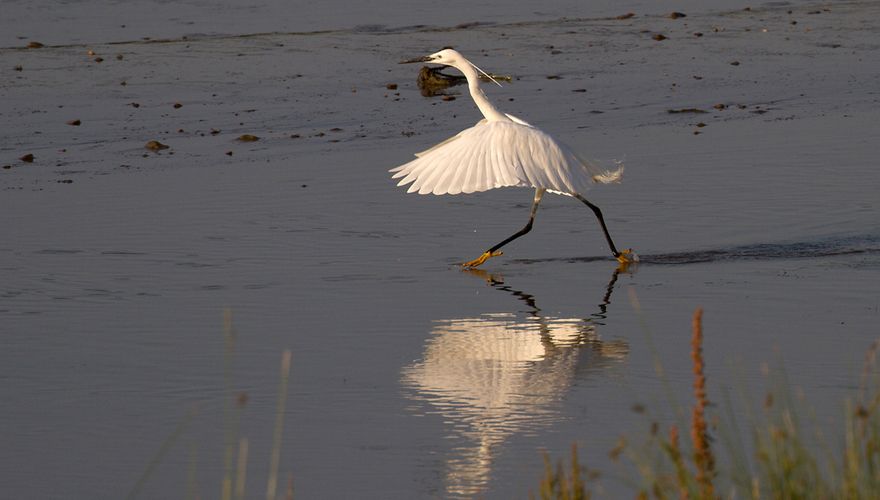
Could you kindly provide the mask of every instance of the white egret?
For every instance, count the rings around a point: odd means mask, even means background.
[[[401,62],[406,63],[424,62],[450,66],[462,72],[467,80],[471,96],[484,117],[475,125],[415,156],[415,160],[390,170],[394,179],[401,178],[398,187],[412,183],[407,192],[438,195],[479,192],[501,187],[531,187],[536,189],[528,222],[522,229],[489,249],[476,259],[461,265],[466,268],[478,267],[488,259],[502,254],[499,248],[531,231],[538,206],[545,192],[573,197],[587,205],[597,217],[613,256],[622,264],[633,262],[636,258],[631,250],[618,251],[608,231],[601,210],[582,196],[593,184],[619,182],[623,171],[623,166],[614,171],[603,171],[591,163],[581,158],[568,147],[534,126],[514,116],[500,112],[487,98],[480,87],[478,71],[500,86],[496,80],[451,48],[446,48],[434,54]]]

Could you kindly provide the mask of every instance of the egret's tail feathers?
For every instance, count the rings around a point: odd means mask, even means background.
[[[624,164],[619,163],[617,169],[613,170],[606,170],[598,174],[593,175],[593,180],[598,183],[608,184],[609,183],[619,183],[622,179],[623,174],[624,170]]]

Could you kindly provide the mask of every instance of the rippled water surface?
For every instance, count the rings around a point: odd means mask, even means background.
[[[109,31],[104,38],[18,23],[20,35],[2,38],[0,178],[0,383],[2,440],[0,498],[121,498],[144,477],[141,498],[219,497],[229,428],[248,438],[248,496],[263,495],[273,440],[281,353],[290,348],[293,358],[281,444],[280,482],[303,498],[525,497],[538,487],[545,449],[558,458],[576,441],[587,465],[607,472],[595,489],[611,498],[633,494],[608,454],[622,436],[646,432],[652,418],[668,421],[673,404],[690,402],[690,317],[703,306],[710,400],[720,401],[722,389],[763,388],[762,365],[783,364],[793,385],[803,388],[820,424],[839,424],[843,400],[857,384],[864,352],[880,331],[880,209],[878,205],[878,4],[857,2],[826,7],[799,3],[743,7],[719,3],[675,20],[632,4],[637,16],[619,21],[609,13],[513,11],[490,23],[453,27],[465,18],[425,22],[407,18],[285,28],[252,11],[238,29],[219,11],[205,21],[214,29]],[[602,164],[625,163],[624,183],[598,187],[586,195],[602,209],[618,246],[635,248],[642,263],[619,271],[591,212],[569,198],[546,195],[532,232],[472,273],[457,267],[524,225],[533,193],[519,188],[445,197],[405,195],[386,171],[480,119],[461,88],[449,90],[456,99],[424,98],[414,82],[418,67],[395,63],[452,44],[488,71],[514,77],[505,87],[486,90],[500,108],[531,121]],[[170,146],[156,153],[143,148],[152,139]],[[651,418],[631,411],[635,404],[647,407]],[[23,49],[38,36],[45,48]],[[167,454],[152,461],[168,438]]]

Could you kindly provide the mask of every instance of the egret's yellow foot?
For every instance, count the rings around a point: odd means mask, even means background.
[[[486,251],[479,257],[471,261],[461,264],[462,268],[473,268],[477,267],[482,264],[487,260],[492,257],[503,255],[503,251],[496,251],[492,252]]]
[[[622,251],[618,254],[616,258],[619,263],[617,270],[617,272],[630,272],[630,266],[637,264],[639,260],[638,255],[633,252],[632,249],[627,249]]]
[[[616,257],[617,261],[621,264],[629,264],[638,262],[638,255],[634,253],[632,249],[627,249],[620,251]]]

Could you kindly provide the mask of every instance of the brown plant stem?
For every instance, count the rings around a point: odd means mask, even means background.
[[[692,324],[692,359],[693,363],[695,404],[692,414],[691,436],[694,444],[694,459],[697,470],[697,482],[700,489],[700,496],[705,499],[714,498],[714,489],[712,481],[715,475],[714,466],[714,458],[710,446],[705,415],[705,409],[708,404],[705,385],[704,362],[702,352],[703,337],[702,332],[702,309],[698,308],[694,313]]]

